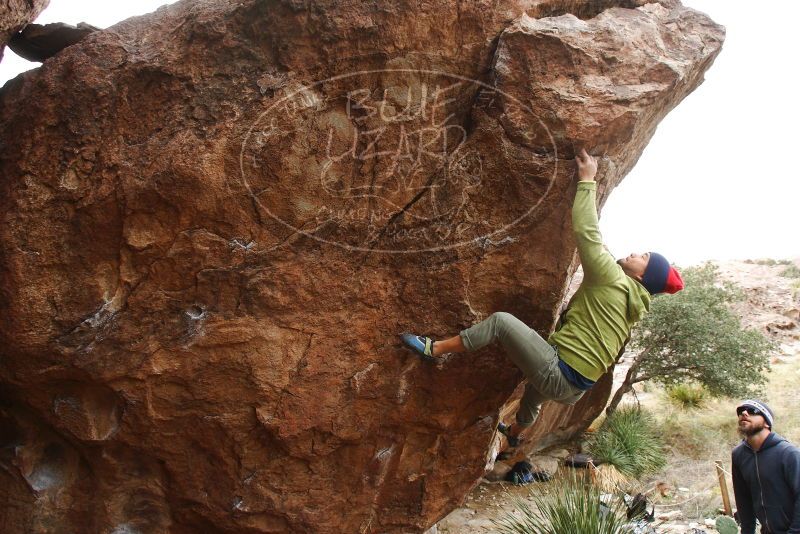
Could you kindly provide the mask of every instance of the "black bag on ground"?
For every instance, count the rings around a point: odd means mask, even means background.
[[[644,494],[638,493],[632,498],[626,498],[625,502],[627,509],[627,519],[630,520],[640,518],[648,522],[653,522],[655,519],[655,509]],[[648,505],[652,505],[652,509],[648,513]]]
[[[551,478],[546,472],[533,472],[531,464],[525,461],[521,461],[516,463],[510,471],[506,475],[506,480],[516,485],[525,485],[535,481],[546,481]]]

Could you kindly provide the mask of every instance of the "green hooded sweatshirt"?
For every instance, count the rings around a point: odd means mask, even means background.
[[[599,229],[596,205],[596,182],[578,182],[572,213],[573,229],[584,274],[583,282],[570,302],[560,329],[549,337],[549,342],[558,347],[560,358],[568,365],[589,380],[597,381],[615,361],[633,326],[649,309],[651,298],[647,290],[635,279],[627,276],[604,246]]]

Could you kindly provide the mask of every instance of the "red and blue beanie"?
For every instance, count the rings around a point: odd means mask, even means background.
[[[684,283],[680,274],[675,268],[671,267],[667,259],[663,256],[654,252],[650,252],[649,261],[642,279],[642,283],[651,295],[662,293],[674,294],[684,288]]]

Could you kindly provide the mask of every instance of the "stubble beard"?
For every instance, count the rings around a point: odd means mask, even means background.
[[[744,437],[750,437],[755,435],[761,432],[765,428],[765,424],[763,422],[759,424],[754,423],[750,422],[748,426],[743,429],[740,425],[738,428],[738,433]]]

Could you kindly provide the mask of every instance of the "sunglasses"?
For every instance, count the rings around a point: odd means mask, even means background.
[[[741,406],[736,409],[737,416],[741,416],[742,412],[746,412],[750,415],[758,416],[763,415],[761,411],[757,408],[749,406]]]

